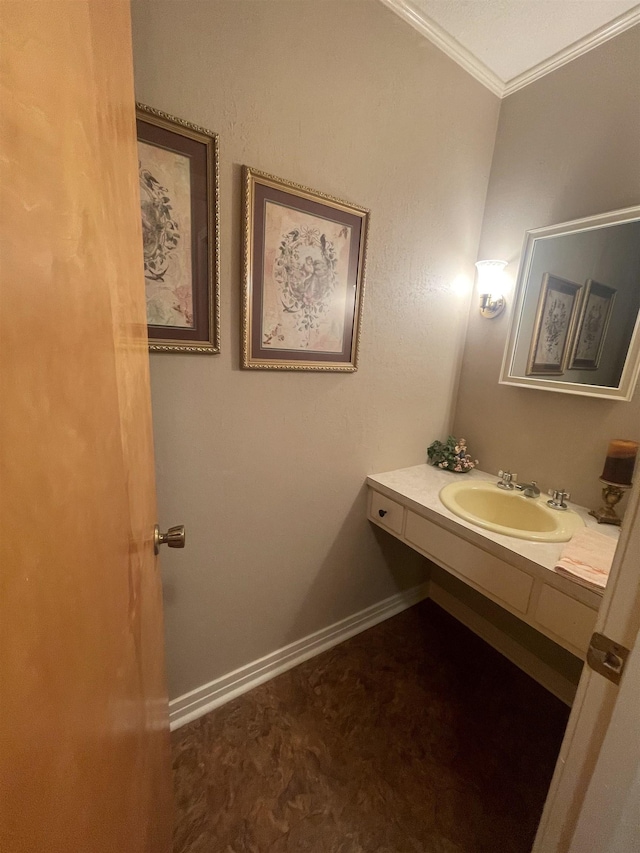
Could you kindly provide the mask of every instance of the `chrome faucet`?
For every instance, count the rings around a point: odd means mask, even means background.
[[[509,471],[500,470],[498,473],[500,478],[501,478],[497,484],[496,483],[497,487],[507,490],[513,490],[517,487],[515,481],[517,477],[517,474],[513,474]]]
[[[532,498],[538,498],[541,493],[536,481],[532,481],[531,483],[519,484],[515,484],[515,488],[521,491],[525,497]]]
[[[564,490],[558,490],[550,489],[548,492],[552,499],[547,501],[547,504],[554,509],[559,510],[567,510],[568,508],[565,499],[570,499],[570,494]]]

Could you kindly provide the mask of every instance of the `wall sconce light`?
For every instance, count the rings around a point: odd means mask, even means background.
[[[479,260],[475,265],[478,271],[478,288],[480,296],[480,312],[483,317],[491,319],[500,315],[504,310],[506,303],[503,293],[504,287],[504,278],[503,271],[507,264],[505,260]]]

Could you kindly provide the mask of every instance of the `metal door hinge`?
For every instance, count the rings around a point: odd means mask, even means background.
[[[619,684],[626,660],[629,654],[629,650],[623,646],[614,642],[602,634],[594,633],[591,639],[587,655],[587,662],[593,670],[607,678],[615,684]]]

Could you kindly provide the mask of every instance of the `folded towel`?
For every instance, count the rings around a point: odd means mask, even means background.
[[[597,531],[586,528],[577,532],[563,550],[555,568],[557,572],[572,579],[581,585],[591,589],[600,590],[605,589],[617,543],[616,539],[607,536]]]

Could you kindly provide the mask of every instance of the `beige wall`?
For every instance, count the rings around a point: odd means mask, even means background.
[[[640,27],[634,28],[505,99],[502,106],[481,239],[480,256],[508,259],[507,271],[514,282],[525,230],[639,204],[640,200],[640,111],[637,98],[640,75]],[[640,439],[640,391],[630,403],[579,397],[497,384],[509,320],[509,311],[494,321],[482,320],[473,306],[468,329],[454,427],[457,434],[465,436],[487,472],[509,467],[522,480],[536,479],[543,488],[566,487],[578,503],[591,506],[599,503],[599,476],[610,437]]]
[[[468,305],[449,291],[455,276],[473,270],[498,114],[499,100],[376,0],[224,2],[133,0],[136,93],[139,100],[219,132],[221,149],[222,355],[214,356],[153,355],[151,360],[160,524],[186,523],[188,549],[163,554],[170,693],[175,697],[424,579],[424,562],[395,541],[372,530],[365,520],[365,474],[423,462],[427,445],[448,429]],[[351,375],[260,372],[239,370],[240,218],[240,168],[243,163],[370,207],[372,217],[359,372]]]

